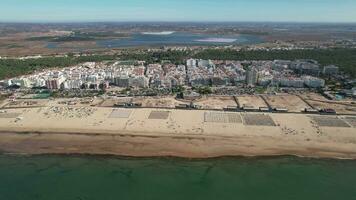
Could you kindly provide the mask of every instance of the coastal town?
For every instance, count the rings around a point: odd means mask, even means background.
[[[356,0],[219,0],[0,0],[0,200],[237,200],[316,200],[356,200]]]
[[[96,153],[133,156],[145,154],[153,156],[212,157],[226,155],[282,155],[287,151],[283,145],[288,144],[288,151],[300,155],[327,157],[354,158],[356,118],[355,89],[351,77],[346,75],[335,65],[321,65],[317,61],[308,59],[300,60],[232,61],[195,59],[190,57],[181,64],[175,64],[169,61],[154,63],[136,60],[123,60],[81,63],[70,67],[45,69],[30,74],[7,79],[1,81],[2,102],[0,106],[0,132],[3,132],[1,144],[4,150],[9,151],[39,153],[90,153],[93,147]],[[28,139],[23,147],[6,145],[6,141],[17,141],[23,137],[13,133],[27,135],[40,134],[36,139]],[[126,141],[123,146],[116,146],[111,137]],[[140,141],[147,144],[137,150],[133,145]],[[159,146],[155,140],[164,140],[167,145]],[[310,148],[316,148],[318,153],[310,152]],[[194,142],[187,144],[185,140],[198,140]],[[204,139],[206,143],[200,144],[199,139]],[[254,138],[253,146],[250,137]],[[182,145],[190,150],[185,151]],[[240,145],[236,146],[237,139]]]
[[[144,61],[119,61],[112,63],[100,63],[90,62],[67,68],[46,70],[33,74],[0,81],[1,89],[12,88],[26,89],[39,88],[55,90],[92,89],[96,90],[103,89],[107,89],[111,87],[128,88],[162,88],[171,89],[179,86],[196,87],[204,86],[221,87],[227,86],[264,87],[276,87],[301,89],[305,88],[314,89],[320,89],[326,86],[324,77],[346,82],[348,80],[339,73],[339,68],[333,65],[325,66],[321,66],[316,60],[297,60],[293,61],[285,60],[263,61],[228,61],[193,59],[186,60],[186,65],[177,65],[169,63],[161,64],[151,64],[145,65]],[[354,96],[355,88],[349,91],[343,91],[350,97]]]
[[[35,99],[50,98],[53,92],[63,98],[69,97],[73,98],[86,96],[87,97],[99,97],[103,99],[118,99],[112,106],[143,106],[140,104],[120,103],[120,98],[129,97],[171,96],[178,100],[194,100],[205,96],[212,97],[216,96],[235,97],[237,104],[227,105],[221,109],[236,111],[240,109],[247,110],[280,111],[288,112],[288,106],[281,104],[277,106],[273,106],[264,98],[267,103],[263,106],[259,106],[248,103],[241,104],[236,100],[239,96],[247,95],[256,96],[277,96],[281,94],[295,94],[303,101],[307,101],[301,95],[311,93],[319,96],[327,101],[353,101],[356,96],[356,87],[351,87],[353,79],[348,79],[335,65],[321,66],[316,60],[296,60],[292,61],[286,60],[260,61],[231,61],[188,59],[185,65],[176,65],[169,62],[152,64],[147,64],[143,61],[90,62],[85,63],[70,67],[44,70],[28,75],[8,79],[0,81],[0,85],[3,94],[7,94],[14,105],[20,99]],[[330,106],[312,106],[308,104],[298,112],[306,111],[336,113],[337,111]],[[182,103],[172,108],[199,108],[191,104],[187,105]],[[351,103],[347,110],[355,111]],[[168,104],[166,108],[171,108]]]
[[[273,155],[295,155],[317,157],[356,158],[355,146],[356,142],[354,134],[356,126],[356,84],[353,59],[355,50],[353,44],[341,42],[302,42],[298,45],[276,41],[271,45],[263,43],[245,45],[231,45],[228,38],[212,38],[200,36],[199,42],[227,42],[218,46],[170,45],[159,47],[149,47],[126,49],[111,49],[101,53],[77,52],[10,57],[6,56],[0,59],[3,71],[0,71],[0,112],[1,152],[28,152],[32,154],[57,153],[102,154],[128,156],[172,156],[196,158],[232,155],[256,156]],[[143,37],[148,40],[155,38],[189,36],[184,33],[162,32],[133,33],[135,38]],[[59,39],[66,41],[105,33],[76,33]]]
[[[275,86],[290,88],[323,88],[325,85],[325,79],[319,78],[321,75],[337,77],[339,70],[337,66],[326,66],[322,68],[317,61],[311,60],[303,60],[289,61],[285,60],[265,61],[219,61],[190,59],[186,61],[186,65],[164,64],[153,64],[145,65],[144,62],[136,61],[119,61],[112,64],[102,63],[86,63],[73,67],[55,70],[49,70],[26,76],[19,77],[1,81],[1,86],[4,88],[9,87],[30,88],[46,88],[50,90],[95,89],[106,89],[113,85],[122,88],[173,88],[179,86],[189,86],[193,87],[206,86],[213,86],[217,87],[246,85],[251,87],[260,86],[264,87]]]

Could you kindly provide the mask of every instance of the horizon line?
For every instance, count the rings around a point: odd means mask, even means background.
[[[145,20],[139,21],[141,20],[134,21],[126,20],[121,21],[119,20],[115,21],[107,20],[109,21],[102,20],[104,21],[74,21],[76,20],[70,21],[37,21],[33,20],[35,21],[0,21],[0,24],[70,24],[91,23],[103,23],[101,24],[108,23],[270,23],[291,24],[356,24],[356,21],[205,21],[201,20],[183,21],[167,21],[149,20]]]

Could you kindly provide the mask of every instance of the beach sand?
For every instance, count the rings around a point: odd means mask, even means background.
[[[0,114],[0,151],[10,153],[43,154],[105,154],[125,156],[173,156],[193,158],[202,158],[224,156],[260,156],[283,155],[294,155],[310,157],[319,157],[356,159],[356,128],[344,120],[344,116],[332,116],[326,117],[333,122],[326,125],[319,125],[315,118],[319,115],[287,114],[231,113],[214,111],[147,109],[121,109],[90,107],[64,107],[51,107],[16,109],[8,109],[5,114]]]

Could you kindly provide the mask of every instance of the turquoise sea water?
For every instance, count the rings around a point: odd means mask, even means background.
[[[195,199],[214,200],[243,199],[247,200],[262,199],[280,200],[332,199],[351,200],[356,198],[356,161],[325,160],[305,159],[290,157],[264,158],[225,158],[205,160],[191,160],[168,158],[153,158],[149,159],[137,158],[98,157],[90,156],[18,156],[0,155],[0,200],[100,200],[149,199],[156,200]]]

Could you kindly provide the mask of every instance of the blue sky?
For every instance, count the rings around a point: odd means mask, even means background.
[[[86,22],[109,21],[216,21],[265,21],[313,22],[356,22],[356,0],[0,0],[0,22]]]

